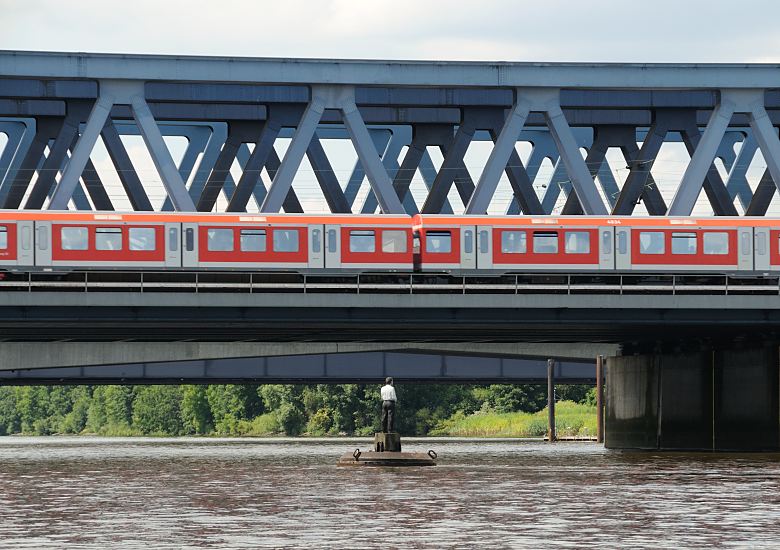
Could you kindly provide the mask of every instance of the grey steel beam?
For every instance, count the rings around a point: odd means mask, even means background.
[[[324,197],[332,213],[351,213],[351,209],[337,178],[315,131],[306,153]]]
[[[3,188],[5,195],[2,208],[7,209],[18,209],[31,181],[36,172],[43,157],[45,150],[49,143],[58,133],[62,124],[62,119],[54,119],[47,117],[36,120],[35,134],[19,166],[15,171],[9,170]]]
[[[768,167],[763,173],[749,204],[745,211],[745,216],[764,216],[769,208],[772,199],[776,190],[775,183]]]
[[[373,128],[369,130],[374,144],[381,153],[382,164],[387,171],[390,177],[393,182],[400,167],[398,162],[398,158],[404,146],[409,146],[412,139],[412,131],[410,127],[403,126],[399,127],[393,127],[390,131],[389,139],[384,147],[378,145],[375,136],[376,132]],[[366,195],[361,211],[363,213],[374,213],[378,205],[376,196],[372,190]],[[401,201],[407,213],[418,211],[414,198],[408,193]]]
[[[266,383],[294,382],[299,383],[317,383],[372,382],[390,376],[404,380],[450,382],[539,382],[547,376],[545,359],[434,353],[406,351],[370,351],[368,352],[310,354],[261,357],[222,358],[199,360],[114,364],[74,367],[0,370],[0,382],[5,384],[56,383],[165,383],[176,384],[198,382],[256,381]],[[594,361],[557,361],[555,379],[561,383],[594,383]]]
[[[51,190],[54,185],[60,169],[64,164],[68,151],[78,139],[80,125],[89,114],[92,102],[80,100],[68,101],[68,115],[64,118],[37,179],[30,193],[25,205],[25,209],[41,209]]]
[[[286,213],[303,213],[304,211],[302,206],[294,190],[291,186],[283,203],[283,208]],[[274,148],[270,152],[265,166],[269,176],[273,182],[281,166],[281,161]],[[258,185],[257,189],[261,190],[265,197],[266,190],[264,186]],[[262,206],[262,200],[258,203]]]
[[[105,93],[96,100],[89,115],[85,129],[73,149],[73,153],[51,198],[48,208],[52,210],[65,210],[79,182],[90,155],[107,119],[115,99],[113,94]]]
[[[197,202],[197,211],[208,212],[212,211],[217,200],[224,187],[232,165],[236,158],[238,150],[242,143],[249,141],[256,141],[261,132],[261,126],[257,123],[245,123],[231,120],[228,124],[228,131],[227,138],[222,147],[218,157]]]
[[[421,209],[421,213],[441,213],[454,182],[464,205],[468,204],[474,193],[474,186],[469,174],[465,171],[464,156],[477,129],[469,121],[465,120],[458,127],[449,143],[440,145],[444,158],[426,199]]]
[[[105,123],[101,135],[108,154],[115,168],[120,181],[134,210],[139,211],[153,211],[154,209],[136,172],[131,160],[112,120],[108,118]]]
[[[265,123],[256,141],[255,146],[244,167],[243,173],[229,202],[226,211],[231,212],[245,212],[248,202],[261,179],[262,168],[267,164],[268,158],[273,150],[273,146],[281,127],[274,119],[270,118]],[[263,186],[263,196],[258,198],[262,201],[265,196],[265,190]]]
[[[82,175],[82,179],[87,192],[96,210],[107,211],[113,211],[114,208],[109,196],[95,167],[91,160],[88,160]]]
[[[750,103],[750,123],[756,140],[767,164],[767,170],[770,174],[777,189],[780,189],[780,143],[776,130],[772,125],[768,117],[763,104],[763,92]]]
[[[631,215],[636,205],[645,192],[646,188],[653,184],[649,184],[650,172],[668,132],[666,118],[662,117],[655,121],[648,131],[640,148],[633,152],[633,158],[628,158],[629,173],[612,210],[612,215]],[[665,213],[666,209],[664,204],[663,212],[657,213],[661,206],[657,201],[645,203],[649,213],[653,208],[653,214],[659,215]],[[631,149],[625,152],[632,155]]]
[[[145,100],[142,95],[136,94],[131,97],[131,102],[134,118],[137,124],[162,181],[164,187],[176,211],[196,211],[195,205],[188,193],[184,182],[181,177],[161,134],[156,122]]]
[[[505,170],[509,181],[513,191],[513,201],[516,202],[524,214],[531,215],[539,215],[544,213],[542,206],[536,193],[533,188],[532,181],[524,166],[516,149],[514,147],[510,153],[509,161]],[[495,146],[498,137],[498,129],[494,128],[490,132],[491,138]]]
[[[737,216],[737,211],[714,162],[710,164],[703,182],[703,187],[706,194],[713,209],[715,215]],[[683,141],[693,161],[693,156],[700,143],[701,137],[698,127],[692,118],[690,118],[687,127],[683,129],[682,134]],[[725,136],[725,130],[724,135],[720,137],[713,161],[717,157],[721,145]]]
[[[102,54],[6,51],[0,53],[0,74],[14,78],[93,79],[127,79],[143,81],[169,81],[172,74],[184,82],[301,84],[399,86],[510,87],[525,86],[530,82],[550,88],[584,88],[634,90],[751,88],[780,89],[780,71],[777,64],[735,64],[555,63],[411,61],[380,61],[211,57],[195,56]]]
[[[344,191],[345,196],[351,207],[354,207],[354,203],[365,179],[365,171],[359,158],[356,161],[346,185]],[[368,131],[377,150],[385,150],[387,147],[392,136],[392,131],[372,129]],[[372,194],[370,189],[368,195]],[[345,134],[347,129],[344,129]]]
[[[326,107],[326,103],[323,98],[315,95],[304,112],[279,168],[272,180],[270,188],[259,210],[264,213],[275,213],[280,211],[291,187],[296,173],[311,140],[317,128],[318,123]]]
[[[731,200],[738,199],[745,210],[747,210],[753,198],[753,193],[748,183],[746,175],[752,161],[758,148],[758,144],[751,131],[745,136],[739,151],[730,167],[724,160],[727,169],[729,170],[726,184]]]
[[[553,138],[557,145],[561,159],[566,167],[572,185],[584,213],[590,215],[606,215],[607,211],[596,188],[595,183],[581,155],[575,139],[559,105],[555,103],[545,111],[545,116]]]
[[[736,107],[735,103],[726,97],[722,97],[719,105],[714,109],[709,122],[701,139],[696,144],[694,135],[688,132],[686,146],[692,154],[691,160],[687,167],[669,208],[668,214],[672,216],[690,216],[706,179],[709,174],[720,144]],[[698,126],[695,130],[698,134]],[[691,151],[692,146],[696,149]]]
[[[6,135],[7,140],[0,156],[0,192],[4,181],[7,174],[11,168],[14,160],[23,145],[28,128],[28,124],[19,120],[0,120],[0,131]],[[2,197],[0,197],[0,204],[2,201]]]

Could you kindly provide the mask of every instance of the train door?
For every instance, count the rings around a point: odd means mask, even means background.
[[[182,267],[182,250],[181,223],[166,223],[164,227],[165,237],[165,267]]]
[[[627,271],[631,269],[631,244],[630,240],[631,236],[631,232],[630,228],[624,227],[615,227],[615,268],[620,271]]]
[[[24,250],[22,239],[20,234],[19,247],[19,265],[25,265],[52,266],[52,223],[49,221],[40,221],[42,222],[22,222],[22,224],[29,224],[31,233],[33,223],[35,227],[35,243],[34,252],[32,249]]]
[[[767,227],[756,227],[755,229],[745,228],[740,228],[738,233],[739,265],[740,270],[744,269],[765,272],[770,270],[770,256],[769,243],[770,229]],[[751,244],[754,241],[754,252],[752,255]],[[750,235],[754,230],[754,236]],[[743,268],[743,262],[746,267]]]
[[[324,244],[324,266],[328,269],[341,268],[341,255],[340,230],[340,226],[336,225],[326,225],[325,227]]]
[[[198,267],[199,263],[198,250],[198,223],[182,223],[181,250],[181,265],[184,267]],[[169,249],[170,251],[170,242]]]
[[[608,226],[606,227],[600,227],[598,231],[599,237],[599,269],[614,270],[615,268],[615,257],[614,234],[614,226]]]
[[[460,233],[461,259],[460,261],[462,269],[488,269],[492,268],[492,259],[490,242],[490,238],[492,231],[492,227],[488,226],[462,226]]]
[[[321,225],[308,225],[308,240],[309,244],[308,259],[308,267],[322,269],[325,265],[325,256],[323,250],[323,230],[325,228]]]

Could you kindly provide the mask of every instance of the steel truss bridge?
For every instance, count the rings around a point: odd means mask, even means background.
[[[0,155],[0,208],[110,211],[127,202],[135,211],[399,213],[468,213],[633,215],[638,206],[653,216],[688,216],[701,210],[703,190],[707,214],[765,216],[780,185],[780,65],[480,63],[228,58],[0,51],[0,132],[6,136]],[[0,382],[289,380],[358,381],[390,374],[439,381],[509,381],[542,379],[545,356],[561,358],[561,379],[580,382],[590,376],[565,361],[592,363],[595,353],[616,354],[618,345],[655,345],[670,334],[695,341],[722,338],[776,338],[780,325],[777,278],[758,284],[728,279],[584,279],[571,276],[477,280],[286,281],[282,284],[257,274],[224,274],[214,281],[196,275],[73,273],[57,280],[43,275],[7,276],[0,286]],[[664,195],[653,175],[663,144],[682,141],[691,158],[672,193]],[[349,176],[340,177],[322,142],[347,139],[358,156]],[[300,175],[306,157],[325,200],[314,206],[301,198]],[[156,170],[152,178],[139,171],[128,149],[126,136],[140,136]],[[467,167],[464,158],[472,141],[493,143],[483,167]],[[111,187],[93,158],[100,139],[120,185]],[[759,153],[767,166],[759,182],[751,185],[746,174]],[[178,163],[165,141],[170,136],[186,137],[186,150]],[[627,169],[618,177],[606,159],[609,149],[619,149]],[[500,202],[496,192],[505,177],[511,188],[511,200]],[[517,142],[530,143],[530,156],[521,160]],[[411,192],[417,172],[424,182],[424,193]],[[166,197],[154,197],[152,180],[160,181]],[[549,179],[540,168],[548,160],[555,166]],[[442,153],[439,167],[431,158],[431,147]],[[572,346],[571,341],[595,342],[594,347]],[[421,365],[418,373],[402,370],[412,363]],[[715,165],[717,158],[726,166],[725,178]]]
[[[780,67],[772,65],[571,64],[418,62],[226,58],[21,52],[0,52],[0,131],[8,136],[0,158],[0,207],[114,210],[113,190],[107,190],[89,155],[101,138],[132,209],[214,212],[222,193],[225,211],[300,212],[306,209],[293,186],[304,156],[309,159],[326,204],[317,205],[317,211],[403,213],[496,212],[492,201],[504,173],[514,193],[507,213],[550,214],[562,192],[567,196],[562,213],[631,215],[640,200],[650,215],[690,216],[703,188],[714,215],[765,215],[780,180],[780,147],[775,126],[780,123]],[[692,157],[670,201],[664,199],[652,175],[653,167],[664,142],[681,140]],[[163,202],[150,199],[148,179],[138,173],[120,136],[141,134],[167,195]],[[321,143],[330,139],[349,139],[359,160],[347,180],[341,182]],[[472,140],[493,141],[492,151],[481,169],[467,169],[463,158]],[[604,158],[609,148],[620,148],[628,170],[624,181],[618,181]],[[745,173],[759,150],[767,166],[759,184],[750,186]],[[184,136],[189,142],[185,153],[177,165],[162,136]],[[429,191],[418,201],[408,189],[418,169]],[[535,181],[545,158],[556,164],[550,181]],[[525,164],[515,147],[519,140],[533,144]],[[273,145],[280,138],[292,138],[281,159]],[[444,159],[437,170],[427,148],[439,148]],[[356,200],[365,181],[371,188],[360,205]],[[236,182],[230,169],[237,160],[243,171]],[[718,157],[729,172],[725,180],[715,166]],[[463,205],[451,204],[453,184]]]

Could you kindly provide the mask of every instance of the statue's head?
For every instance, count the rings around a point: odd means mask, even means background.
[[[392,386],[393,384],[393,379],[392,377],[388,377],[385,379],[385,383]]]

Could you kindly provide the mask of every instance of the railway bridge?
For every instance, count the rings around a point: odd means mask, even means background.
[[[746,226],[778,216],[776,191],[780,186],[780,65],[482,63],[230,58],[0,51],[0,207],[5,220],[20,212],[74,210],[108,221],[120,212],[229,213],[253,219],[276,213],[520,215],[543,221],[559,216],[649,216],[686,226],[705,216],[742,221]],[[780,450],[780,379],[778,372],[780,273],[772,269],[747,275],[703,269],[644,272],[515,271],[488,277],[473,273],[286,273],[243,270],[132,269],[82,265],[73,269],[6,269],[0,281],[0,383],[177,383],[183,381],[373,381],[389,374],[401,379],[450,382],[543,380],[548,356],[558,358],[558,379],[573,382],[594,380],[594,357],[607,355],[606,445],[611,448]]]

